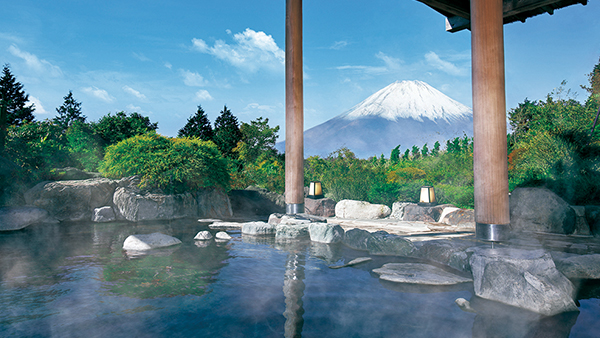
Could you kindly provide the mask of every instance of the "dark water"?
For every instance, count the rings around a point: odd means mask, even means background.
[[[90,223],[32,226],[21,231],[0,234],[0,336],[5,337],[352,337],[596,337],[600,335],[600,303],[596,285],[588,287],[579,301],[581,312],[545,317],[472,297],[472,285],[439,289],[411,287],[380,282],[371,270],[397,258],[373,256],[373,262],[350,268],[328,269],[328,265],[338,265],[365,254],[341,246],[305,242],[277,243],[272,239],[249,238],[232,231],[233,239],[224,243],[211,242],[207,247],[193,241],[194,234],[208,227],[193,220],[141,224],[121,223],[99,224]],[[142,256],[134,256],[122,251],[122,243],[128,235],[160,231],[181,239],[184,243],[176,247],[154,251]],[[470,300],[477,313],[463,312],[453,302],[460,297]]]

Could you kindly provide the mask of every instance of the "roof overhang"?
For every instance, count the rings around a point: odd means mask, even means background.
[[[555,10],[572,5],[577,4],[587,5],[588,0],[503,0],[503,12],[504,24],[510,23],[518,21],[524,22],[528,18],[546,13],[553,14]],[[450,32],[456,32],[465,29],[470,29],[470,0],[416,0],[425,4],[440,13],[446,17],[446,30]]]

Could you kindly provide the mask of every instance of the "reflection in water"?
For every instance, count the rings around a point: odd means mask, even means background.
[[[290,252],[287,257],[286,264],[286,268],[284,276],[284,284],[283,289],[285,297],[285,311],[283,315],[286,318],[284,330],[284,335],[286,338],[293,337],[301,337],[302,328],[304,323],[303,317],[304,311],[302,298],[304,294],[305,286],[304,281],[305,275],[304,270],[304,266],[306,262],[306,257],[304,253],[300,252]]]

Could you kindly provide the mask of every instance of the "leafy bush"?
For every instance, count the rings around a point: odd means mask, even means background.
[[[108,177],[117,178],[134,175],[141,175],[141,188],[159,189],[168,193],[179,193],[196,190],[200,188],[216,186],[225,189],[229,188],[229,175],[227,169],[227,161],[222,157],[214,143],[193,138],[167,138],[154,133],[135,136],[108,147],[103,161],[100,166],[100,171]]]
[[[89,125],[78,120],[74,120],[68,128],[66,132],[66,136],[68,144],[68,149],[72,160],[76,162],[80,168],[90,171],[96,171],[103,156],[101,141]]]

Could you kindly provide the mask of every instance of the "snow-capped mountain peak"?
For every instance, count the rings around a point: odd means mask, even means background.
[[[422,122],[424,117],[434,121],[441,119],[447,122],[468,117],[472,117],[472,109],[452,99],[426,83],[421,81],[397,81],[378,91],[345,113],[338,117],[343,119],[352,120],[368,117],[380,117],[392,121],[396,121],[403,118],[411,118]]]

